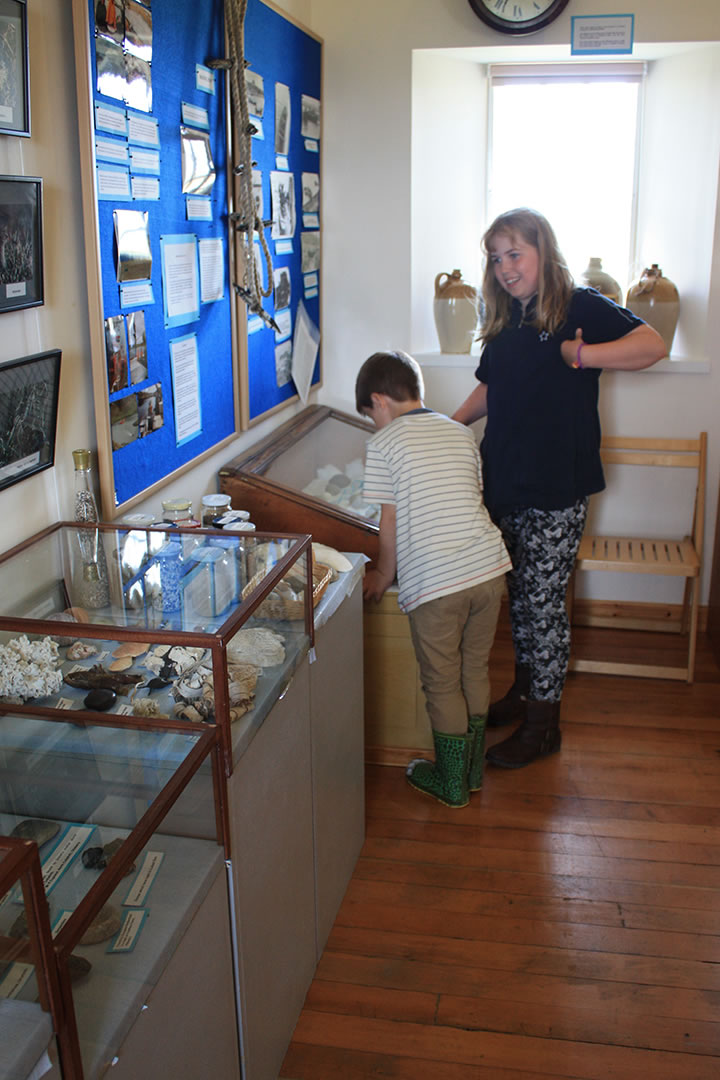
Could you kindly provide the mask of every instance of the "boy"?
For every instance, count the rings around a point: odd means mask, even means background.
[[[362,366],[356,380],[356,410],[372,420],[378,432],[368,441],[363,497],[382,504],[377,564],[364,578],[364,597],[379,600],[398,574],[400,608],[408,614],[435,746],[435,764],[418,758],[407,766],[409,784],[450,807],[467,806],[470,792],[482,787],[485,725],[489,699],[488,658],[494,638],[506,571],[512,568],[498,528],[493,525],[483,504],[480,460],[474,438],[467,428],[425,407],[422,374],[411,356],[399,351],[374,353]]]

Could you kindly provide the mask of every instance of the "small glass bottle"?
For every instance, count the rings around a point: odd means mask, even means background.
[[[210,528],[214,527],[215,520],[227,512],[231,509],[231,496],[227,494],[218,493],[220,494],[209,494],[202,497],[201,523],[203,528]]]
[[[96,609],[109,605],[110,601],[106,556],[99,529],[84,528],[76,530],[82,567],[75,581],[76,599],[79,606]],[[92,487],[91,456],[89,449],[79,449],[72,452],[75,469],[75,489],[74,520],[79,523],[90,525],[99,521],[97,506]]]

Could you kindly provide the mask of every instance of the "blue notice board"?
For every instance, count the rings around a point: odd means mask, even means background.
[[[87,68],[88,87],[79,86],[81,140],[86,139],[91,161],[92,191],[84,177],[86,227],[96,227],[98,267],[88,259],[91,309],[94,378],[98,441],[104,517],[112,517],[127,504],[231,438],[237,430],[232,288],[228,271],[228,213],[225,73],[207,68],[210,60],[226,57],[223,0],[125,0],[99,4],[94,0],[75,0],[75,20],[81,19],[89,52],[82,58],[78,39],[78,71]],[[173,382],[170,342],[186,332],[196,337],[199,377],[183,391],[199,394],[200,429],[190,438],[177,437],[178,387]],[[183,235],[196,238],[201,257],[193,276],[178,259],[174,279],[168,280],[162,245]],[[187,191],[188,169],[183,176],[183,146],[211,167],[192,178],[195,190]],[[119,235],[116,211],[144,214],[146,225],[137,230],[138,252],[133,253],[133,218],[121,218],[126,230]],[[204,273],[213,279],[212,302],[200,302]],[[101,311],[93,311],[92,281],[99,278]],[[180,316],[167,317],[169,289]],[[193,212],[192,194],[203,198],[203,214]],[[212,252],[214,260],[203,265],[202,252]],[[190,140],[181,138],[181,128],[190,129]],[[88,203],[93,203],[94,220],[89,222]]]
[[[249,0],[245,25],[245,48],[251,78],[258,77],[250,97],[251,118],[262,109],[262,115],[255,115],[259,135],[252,138],[252,154],[262,191],[263,219],[278,218],[279,207],[273,204],[271,174],[286,173],[292,176],[295,204],[295,228],[291,236],[273,237],[270,226],[264,231],[273,260],[275,291],[263,304],[280,326],[280,334],[254,315],[242,314],[245,305],[240,301],[239,310],[247,323],[247,357],[242,405],[243,427],[297,399],[297,390],[287,370],[300,300],[314,326],[320,327],[320,252],[322,192],[320,188],[322,41],[259,0]],[[276,146],[276,101],[282,102],[289,100],[289,137],[283,154]],[[321,360],[319,351],[310,383],[315,388],[321,383]]]

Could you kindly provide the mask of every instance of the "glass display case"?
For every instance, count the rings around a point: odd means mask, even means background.
[[[47,905],[43,888],[37,845],[19,835],[14,837],[0,836],[0,1080],[29,1077],[43,1060],[47,1061],[48,1050],[54,1042],[53,1034],[62,1014],[58,977],[54,959]]]
[[[59,523],[0,557],[0,707],[46,715],[68,711],[149,719],[160,725],[170,723],[220,724],[227,771],[232,770],[231,724],[249,713],[257,726],[264,718],[313,640],[313,599],[320,585],[313,573],[309,536],[236,533],[214,530]]]
[[[221,491],[231,496],[234,509],[247,509],[259,528],[283,531],[310,532],[314,539],[343,551],[362,552],[372,558],[377,555],[380,506],[366,503],[362,496],[362,485],[366,442],[375,430],[369,423],[359,417],[324,406],[309,406],[266,438],[222,468],[219,474]]]
[[[224,882],[228,832],[219,726],[184,727],[119,726],[108,718],[102,724],[12,713],[0,716],[0,833],[33,839],[39,848],[40,890],[49,905],[49,926],[62,999],[62,1016],[57,1032],[64,1080],[99,1077],[116,1056],[211,889]],[[22,895],[17,888],[0,908],[0,941],[6,949],[9,941],[15,969],[26,969],[32,961],[33,922],[23,917]],[[32,970],[6,973],[2,983],[13,982],[15,1001],[33,1002],[41,984]]]

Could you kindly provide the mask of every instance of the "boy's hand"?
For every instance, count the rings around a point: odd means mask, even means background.
[[[382,574],[379,570],[374,569],[366,572],[363,583],[363,596],[365,600],[372,600],[379,602],[385,592],[392,583],[392,580],[388,580],[387,576]]]

